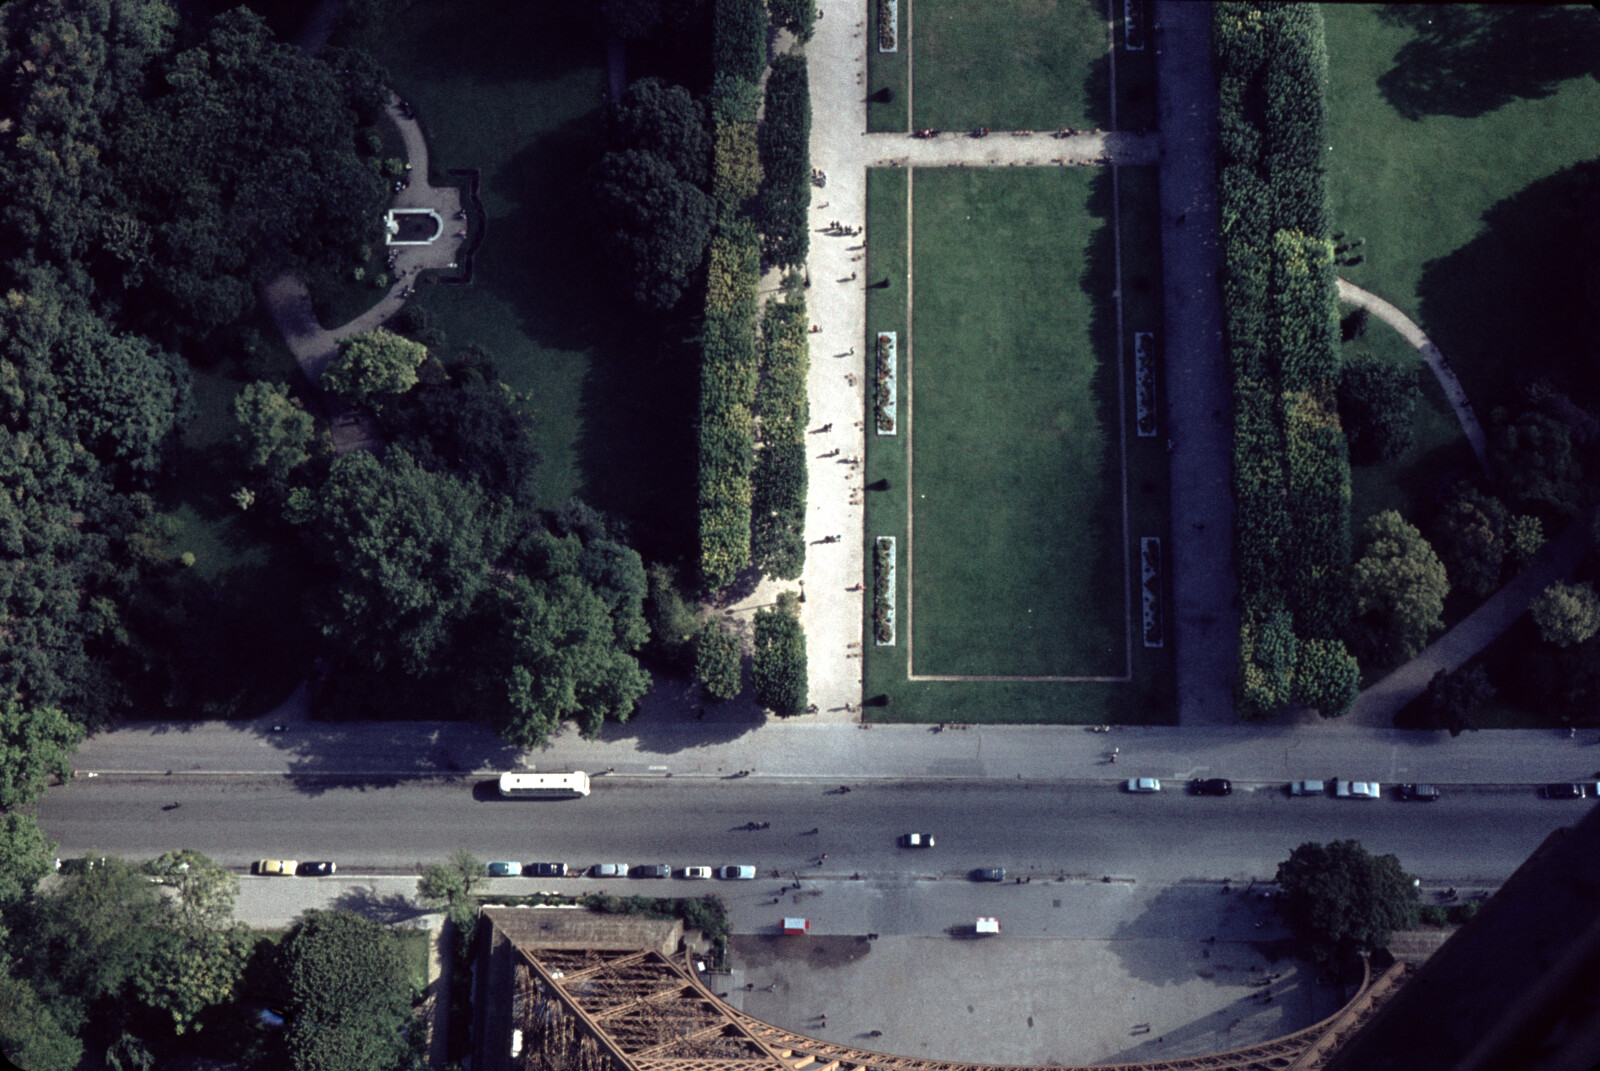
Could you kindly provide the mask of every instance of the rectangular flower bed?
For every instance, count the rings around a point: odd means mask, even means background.
[[[1125,49],[1129,51],[1141,51],[1145,49],[1146,28],[1145,24],[1146,8],[1146,0],[1124,0],[1124,27]]]
[[[1153,437],[1157,435],[1153,332],[1135,332],[1136,382],[1136,427],[1138,437]]]
[[[880,435],[896,435],[896,353],[897,337],[895,332],[879,332],[876,337],[875,356],[875,376],[874,411],[876,432]]]
[[[882,535],[874,540],[873,629],[876,646],[895,646],[895,593],[896,537]]]
[[[897,0],[878,0],[877,7],[878,33],[878,50],[883,53],[892,53],[897,51]]]
[[[1141,542],[1142,616],[1143,643],[1146,648],[1159,648],[1164,646],[1163,612],[1161,596],[1161,540],[1157,537],[1142,537]]]

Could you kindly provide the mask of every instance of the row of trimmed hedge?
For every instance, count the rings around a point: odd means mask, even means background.
[[[1234,397],[1233,466],[1236,556],[1242,607],[1237,705],[1245,717],[1264,716],[1294,702],[1317,706],[1325,716],[1340,714],[1355,700],[1357,666],[1336,635],[1349,619],[1350,469],[1335,396],[1339,377],[1336,288],[1323,163],[1327,59],[1320,11],[1314,6],[1228,0],[1214,7],[1213,36],[1219,87],[1219,207],[1224,246],[1223,289],[1228,357]]]
[[[765,68],[767,19],[763,0],[716,0],[713,31],[713,82],[710,101],[713,124],[712,191],[718,214],[708,256],[708,283],[702,330],[701,386],[698,416],[698,496],[700,574],[706,589],[726,587],[750,561],[754,423],[753,409],[758,373],[755,336],[762,245],[750,212],[760,187],[756,118],[760,99],[759,81]]]
[[[806,549],[804,537],[808,487],[806,438],[809,415],[807,380],[809,369],[808,315],[803,290],[790,289],[787,302],[768,300],[763,317],[758,411],[761,443],[755,462],[752,520],[752,559],[767,575],[780,579],[798,579],[804,568]]]
[[[766,103],[760,131],[760,154],[764,177],[760,200],[760,215],[763,234],[764,261],[769,265],[792,267],[804,264],[809,250],[808,212],[811,188],[809,141],[812,117],[807,62],[803,53],[791,52],[774,57],[766,87]]]
[[[805,713],[809,692],[807,643],[799,618],[798,598],[794,592],[783,592],[779,596],[775,607],[757,610],[753,622],[754,644],[752,679],[754,699],[761,706],[781,716],[790,716]]]

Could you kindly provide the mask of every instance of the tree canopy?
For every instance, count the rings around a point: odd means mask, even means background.
[[[1373,464],[1398,459],[1409,450],[1414,440],[1413,417],[1420,394],[1417,370],[1413,367],[1402,368],[1368,357],[1345,362],[1342,368],[1339,392],[1339,410],[1349,443],[1351,462],[1358,464]]]
[[[1282,893],[1278,908],[1290,928],[1319,962],[1327,962],[1345,952],[1384,948],[1392,932],[1416,924],[1418,895],[1411,876],[1403,872],[1395,855],[1373,855],[1352,839],[1324,844],[1311,842],[1300,845],[1279,865],[1275,880]]]
[[[754,654],[752,676],[755,699],[758,704],[781,716],[790,716],[804,712],[809,698],[806,639],[799,620],[798,600],[793,592],[783,592],[774,607],[758,610],[754,618]]]
[[[1383,656],[1409,658],[1421,650],[1431,632],[1442,628],[1443,601],[1450,588],[1445,568],[1420,532],[1392,509],[1369,518],[1363,530],[1363,551],[1352,567],[1352,579],[1357,601],[1357,611],[1374,637]]]
[[[246,385],[234,399],[233,410],[239,429],[236,440],[245,453],[247,466],[275,481],[285,481],[292,471],[310,459],[316,433],[315,418],[290,397],[287,385],[258,381]]]
[[[723,702],[736,698],[742,688],[741,646],[737,637],[716,620],[712,619],[705,623],[698,635],[696,646],[695,674],[705,697],[716,702]]]
[[[0,810],[12,810],[30,803],[43,792],[51,774],[64,781],[71,776],[70,756],[84,736],[83,728],[71,720],[57,707],[28,708],[15,699],[0,700]]]
[[[591,175],[600,246],[637,304],[662,312],[674,308],[694,282],[710,241],[714,207],[710,197],[695,185],[678,176],[672,165],[652,152],[634,149],[604,154]]]
[[[395,396],[403,394],[418,384],[418,371],[429,356],[426,346],[380,327],[340,342],[338,355],[321,375],[320,385],[353,404],[381,409]]]
[[[1572,584],[1557,582],[1548,587],[1531,602],[1529,609],[1543,639],[1560,647],[1570,647],[1584,642],[1600,632],[1600,595],[1596,594],[1592,583],[1587,582]]]
[[[289,995],[289,1020],[285,1040],[294,1071],[367,1071],[407,1067],[409,1050],[405,1038],[412,996],[404,955],[394,934],[377,923],[345,910],[308,910],[284,940],[281,950],[282,971]]]

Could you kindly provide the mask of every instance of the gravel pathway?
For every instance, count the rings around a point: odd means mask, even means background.
[[[1365,309],[1398,331],[1410,345],[1417,349],[1445,392],[1483,471],[1488,474],[1487,446],[1485,434],[1465,392],[1441,351],[1430,341],[1417,324],[1391,303],[1341,278],[1337,280],[1339,300]]]

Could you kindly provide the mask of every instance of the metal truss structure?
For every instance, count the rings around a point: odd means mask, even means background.
[[[515,1071],[1071,1071],[1065,1068],[1027,1069],[941,1061],[872,1052],[816,1039],[768,1024],[732,1008],[704,986],[691,965],[645,950],[552,949],[519,947],[512,1021],[520,1035],[509,1066]],[[1284,1037],[1225,1052],[1170,1060],[1093,1066],[1103,1071],[1317,1071],[1401,986],[1411,968],[1401,961],[1375,977],[1369,972],[1356,996],[1334,1016]]]

